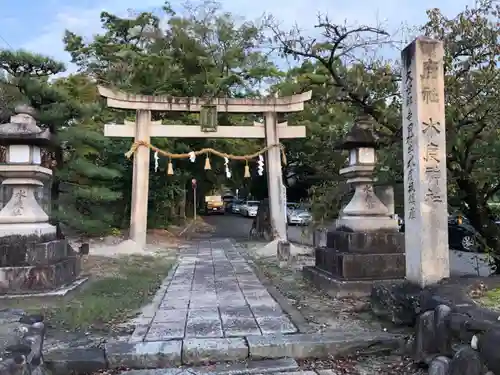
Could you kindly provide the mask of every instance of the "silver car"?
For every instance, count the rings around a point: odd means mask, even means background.
[[[253,217],[257,216],[257,213],[260,202],[258,201],[247,201],[241,206],[240,213],[244,216],[249,217]]]
[[[289,210],[287,214],[287,221],[289,225],[309,225],[312,221],[312,217],[310,213],[305,209],[296,208],[296,209]]]

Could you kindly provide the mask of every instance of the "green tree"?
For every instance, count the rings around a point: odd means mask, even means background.
[[[498,116],[499,71],[496,64],[499,58],[499,8],[494,1],[482,0],[473,8],[468,8],[453,18],[447,18],[437,9],[428,11],[428,21],[420,30],[426,35],[443,40],[445,44],[446,123],[448,159],[449,202],[468,216],[474,226],[485,238],[489,246],[496,252],[500,251],[500,233],[487,202],[500,189],[498,154],[498,128],[495,121]],[[271,24],[275,38],[284,54],[316,61],[328,72],[324,83],[336,91],[336,101],[372,116],[377,123],[377,132],[386,148],[381,157],[390,167],[392,177],[402,181],[402,157],[394,158],[394,152],[401,156],[401,131],[399,83],[400,77],[398,64],[378,58],[367,59],[375,49],[394,43],[388,32],[377,27],[367,26],[352,27],[333,23],[327,18],[321,17],[318,27],[322,30],[320,38],[308,38],[295,31],[285,33]]]
[[[92,104],[96,98],[87,99],[95,91],[95,86],[89,89],[89,83],[84,77],[71,77],[51,83],[49,79],[64,71],[64,65],[44,56],[21,51],[0,51],[0,65],[5,74],[1,83],[3,92],[11,93],[5,104],[10,110],[21,101],[30,104],[38,113],[38,120],[41,125],[49,127],[55,138],[55,144],[52,151],[52,158],[54,162],[54,174],[51,189],[52,213],[56,221],[76,230],[90,233],[101,232],[111,223],[107,218],[104,207],[118,198],[119,194],[106,187],[106,183],[119,175],[118,171],[104,166],[99,161],[99,154],[103,152],[106,145],[95,125],[91,125],[96,111]]]
[[[57,175],[61,182],[59,204],[59,208],[56,214],[65,224],[89,234],[96,234],[103,233],[120,224],[120,205],[115,204],[122,199],[123,186],[119,183],[121,176],[128,168],[122,160],[123,151],[113,148],[112,142],[103,135],[103,124],[109,116],[108,111],[97,104],[97,92],[96,85],[84,75],[72,75],[68,77],[56,80],[53,84],[54,88],[63,91],[71,98],[88,107],[89,111],[79,118],[71,119],[70,126],[65,126],[60,129],[58,135],[58,141],[62,148],[64,157],[64,164],[57,170]]]
[[[338,214],[339,204],[345,194],[343,180],[338,173],[345,163],[346,154],[335,149],[352,124],[353,118],[350,108],[342,103],[337,102],[334,88],[326,84],[327,72],[320,64],[306,61],[302,64],[289,70],[285,79],[273,88],[283,95],[290,95],[312,90],[312,98],[306,105],[304,111],[287,116],[291,124],[301,124],[306,126],[307,138],[288,141],[284,142],[287,152],[288,164],[283,173],[295,184],[288,189],[289,195],[293,197],[293,189],[300,190],[294,193],[297,198],[311,198],[313,205],[313,213],[317,221],[329,220]]]
[[[100,15],[104,32],[86,43],[81,37],[67,30],[65,37],[66,49],[83,74],[91,75],[100,84],[117,88],[130,92],[154,95],[193,96],[208,98],[220,96],[245,97],[257,95],[259,86],[273,84],[282,74],[262,51],[261,45],[264,39],[264,26],[250,22],[239,22],[230,14],[223,12],[217,4],[208,2],[197,8],[188,6],[183,15],[174,14],[167,2],[160,14],[142,12],[130,18],[124,18],[105,12]],[[231,181],[226,181],[222,159],[216,158],[211,159],[212,171],[203,171],[204,158],[200,158],[193,164],[188,161],[174,161],[175,177],[165,176],[166,160],[161,161],[160,169],[162,173],[152,174],[150,183],[152,188],[150,195],[150,207],[158,208],[158,212],[150,214],[151,225],[168,222],[171,210],[176,211],[175,204],[184,194],[184,187],[189,187],[192,176],[198,180],[201,193],[228,183],[233,187],[242,185],[244,164],[232,162],[233,177]],[[262,147],[262,143],[245,140],[195,140],[153,139],[154,144],[171,152],[182,153],[205,147],[212,147],[230,153],[239,154],[252,152]],[[198,114],[180,113],[164,113],[154,112],[154,119],[167,123],[198,124]],[[256,118],[252,116],[219,114],[219,123],[226,125],[252,123]],[[125,113],[131,120],[134,113]],[[159,218],[160,212],[167,215]],[[166,22],[160,23],[162,17]]]

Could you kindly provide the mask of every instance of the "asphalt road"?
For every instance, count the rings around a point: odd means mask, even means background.
[[[249,240],[249,234],[252,224],[252,218],[247,218],[240,215],[227,213],[223,215],[214,215],[204,216],[205,221],[215,227],[215,231],[210,237],[228,238],[232,238],[241,242]],[[464,275],[473,275],[488,276],[491,272],[487,259],[483,259],[484,254],[479,254],[450,250],[450,266],[453,275],[461,276]],[[303,233],[304,228],[293,226],[288,226],[288,233],[289,241],[305,245],[312,246],[312,236]]]
[[[253,218],[247,218],[237,214],[226,213],[224,214],[216,214],[203,216],[204,220],[209,224],[215,227],[215,231],[212,235],[213,237],[224,238],[233,238],[241,241],[248,240]],[[306,233],[302,234],[307,228],[296,226],[288,226],[288,236],[290,241],[312,246],[312,236],[308,236]]]

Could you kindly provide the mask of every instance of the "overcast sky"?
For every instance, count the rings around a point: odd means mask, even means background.
[[[127,15],[127,9],[148,10],[159,7],[163,4],[163,0],[47,0],[43,1],[23,0],[0,0],[0,20],[2,27],[0,31],[0,48],[21,48],[45,54],[68,64],[69,56],[64,50],[62,40],[64,30],[68,29],[80,35],[89,37],[100,32],[99,13],[104,10],[121,15]],[[452,16],[459,12],[467,5],[474,5],[474,0],[312,0],[220,0],[224,9],[249,19],[256,19],[264,13],[270,13],[290,26],[297,22],[303,29],[313,25],[318,13],[328,14],[334,21],[342,21],[346,19],[351,23],[360,24],[373,24],[378,20],[394,31],[402,23],[414,25],[423,23],[426,19],[425,10],[438,6],[446,15]],[[174,9],[179,7],[180,1],[171,1]]]

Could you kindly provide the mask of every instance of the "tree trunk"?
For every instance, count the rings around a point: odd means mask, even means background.
[[[274,230],[271,223],[270,216],[269,200],[270,199],[266,198],[261,201],[258,209],[257,216],[253,220],[250,236],[256,238],[263,239],[267,241],[271,241],[273,237]]]
[[[486,201],[479,195],[476,184],[467,179],[458,179],[457,183],[460,189],[466,193],[465,201],[468,205],[466,214],[472,225],[479,233],[484,238],[485,244],[490,250],[490,254],[495,267],[495,273],[500,274],[500,228],[496,223]]]

